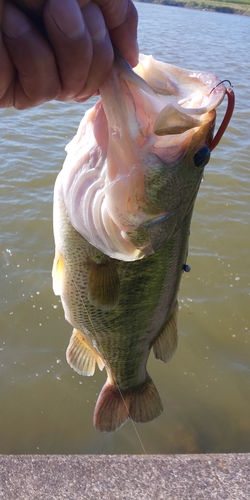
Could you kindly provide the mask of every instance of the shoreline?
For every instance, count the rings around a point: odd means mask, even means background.
[[[143,3],[150,3],[169,6],[185,8],[196,10],[201,10],[213,12],[217,12],[229,14],[239,15],[250,16],[250,3],[237,3],[225,1],[217,0],[208,0],[204,1],[198,0],[134,0],[134,2]]]

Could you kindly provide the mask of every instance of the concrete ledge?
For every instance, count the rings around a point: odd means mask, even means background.
[[[162,500],[199,500],[203,499],[232,500],[250,500],[250,454],[219,454],[217,455],[151,455],[147,456],[121,455],[117,456],[79,455],[66,456],[54,455],[30,455],[14,456],[0,455],[0,498],[7,500],[55,500],[78,500],[82,499],[91,500]]]

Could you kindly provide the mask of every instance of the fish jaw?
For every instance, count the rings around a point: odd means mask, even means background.
[[[67,147],[67,154],[62,173],[64,199],[72,225],[91,244],[112,258],[127,261],[134,261],[154,253],[160,246],[178,227],[193,203],[197,194],[205,165],[209,159],[209,147],[212,141],[215,119],[215,109],[223,100],[225,93],[224,85],[217,86],[220,80],[214,75],[181,69],[155,60],[149,56],[141,56],[139,66],[134,71],[119,58],[100,89],[101,100],[87,113],[81,123],[76,136]],[[197,169],[194,159],[201,158]]]

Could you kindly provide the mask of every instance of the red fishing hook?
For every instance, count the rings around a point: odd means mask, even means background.
[[[226,89],[226,92],[228,100],[227,109],[223,120],[215,136],[212,141],[211,145],[210,150],[211,151],[217,146],[223,135],[229,123],[233,113],[235,101],[235,96],[233,91],[231,87]],[[213,88],[211,92],[214,90]]]

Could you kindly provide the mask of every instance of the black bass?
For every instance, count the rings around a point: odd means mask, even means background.
[[[53,288],[56,295],[60,295],[66,318],[74,328],[66,356],[71,367],[81,375],[94,375],[96,363],[100,369],[106,368],[107,380],[98,398],[94,414],[94,425],[100,431],[115,431],[129,418],[136,422],[147,422],[159,416],[164,408],[156,388],[146,369],[147,361],[152,347],[157,359],[167,362],[175,352],[178,340],[177,323],[178,306],[177,297],[181,276],[186,265],[190,225],[193,208],[205,166],[209,160],[211,150],[218,140],[213,138],[217,106],[222,102],[226,92],[232,107],[233,92],[227,90],[216,76],[203,72],[185,70],[157,61],[149,56],[141,55],[139,64],[134,71],[117,55],[111,72],[100,89],[101,100],[85,114],[76,135],[66,148],[67,157],[56,181],[54,195],[54,233],[56,250],[53,268]],[[233,109],[228,109],[226,122],[228,122]]]

